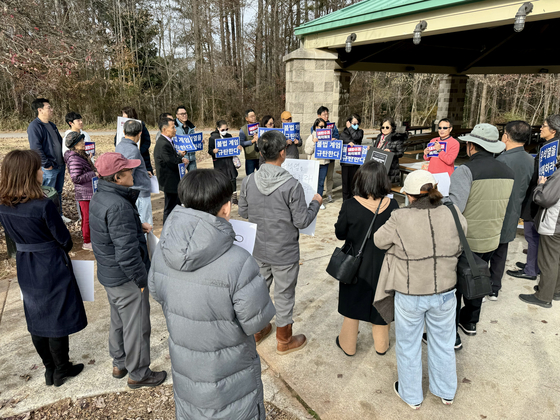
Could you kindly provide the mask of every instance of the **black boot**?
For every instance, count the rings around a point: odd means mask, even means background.
[[[53,386],[53,376],[55,369],[55,363],[52,356],[50,349],[49,342],[50,339],[47,337],[43,337],[32,335],[32,340],[37,352],[41,358],[45,367],[45,382],[47,386]]]
[[[67,335],[66,337],[54,338],[50,338],[50,350],[56,366],[53,377],[54,386],[59,387],[64,383],[64,379],[70,377],[75,377],[83,370],[84,366],[83,364],[79,364],[73,365],[69,360],[69,339]]]

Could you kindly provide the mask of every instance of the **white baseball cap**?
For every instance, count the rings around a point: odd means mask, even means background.
[[[408,174],[406,178],[405,177],[404,185],[401,189],[401,193],[406,193],[410,195],[417,195],[421,194],[421,187],[426,184],[433,184],[434,188],[436,186],[437,182],[434,177],[431,173],[425,170],[416,170]]]

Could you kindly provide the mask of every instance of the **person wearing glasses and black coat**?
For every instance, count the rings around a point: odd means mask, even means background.
[[[449,119],[443,117],[438,124],[438,131],[439,137],[432,139],[424,151],[424,160],[429,161],[428,171],[433,174],[447,172],[450,176],[454,171],[454,163],[458,155],[460,148],[459,142],[450,135],[453,127]]]
[[[404,156],[404,153],[406,149],[405,142],[408,138],[408,132],[400,133],[396,133],[396,122],[391,118],[386,118],[381,125],[381,132],[373,142],[373,146],[388,152],[394,153],[394,155],[388,175],[392,184],[401,184],[401,174],[399,164],[399,159]]]

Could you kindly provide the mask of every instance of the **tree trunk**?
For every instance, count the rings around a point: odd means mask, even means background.
[[[488,86],[487,75],[484,75],[483,83],[483,87],[481,99],[480,112],[480,117],[479,122],[481,123],[485,123],[486,121],[486,115],[487,111],[486,107]]]

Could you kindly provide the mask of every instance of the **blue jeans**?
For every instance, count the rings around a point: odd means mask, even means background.
[[[196,154],[193,152],[188,152],[185,157],[189,160],[189,163],[186,168],[188,172],[192,171],[197,169],[196,160]]]
[[[246,175],[248,176],[249,175],[254,172],[254,171],[259,169],[259,159],[247,159],[245,162]]]
[[[319,180],[318,184],[317,193],[322,196],[324,189],[325,178],[326,178],[328,172],[329,164],[324,164],[326,165],[320,165],[319,170]]]
[[[56,168],[49,170],[43,168],[43,180],[42,185],[52,187],[57,191],[62,215],[62,193],[64,184],[65,170],[66,169],[65,164]]]
[[[423,399],[422,384],[422,335],[425,323],[428,343],[427,347],[428,357],[429,388],[431,393],[438,397],[450,400],[454,398],[457,388],[457,378],[454,346],[456,337],[455,320],[455,312],[456,306],[455,289],[446,293],[422,296],[413,296],[395,292],[395,315],[396,349],[399,385],[398,390],[400,395],[405,402],[414,405],[422,403]]]

